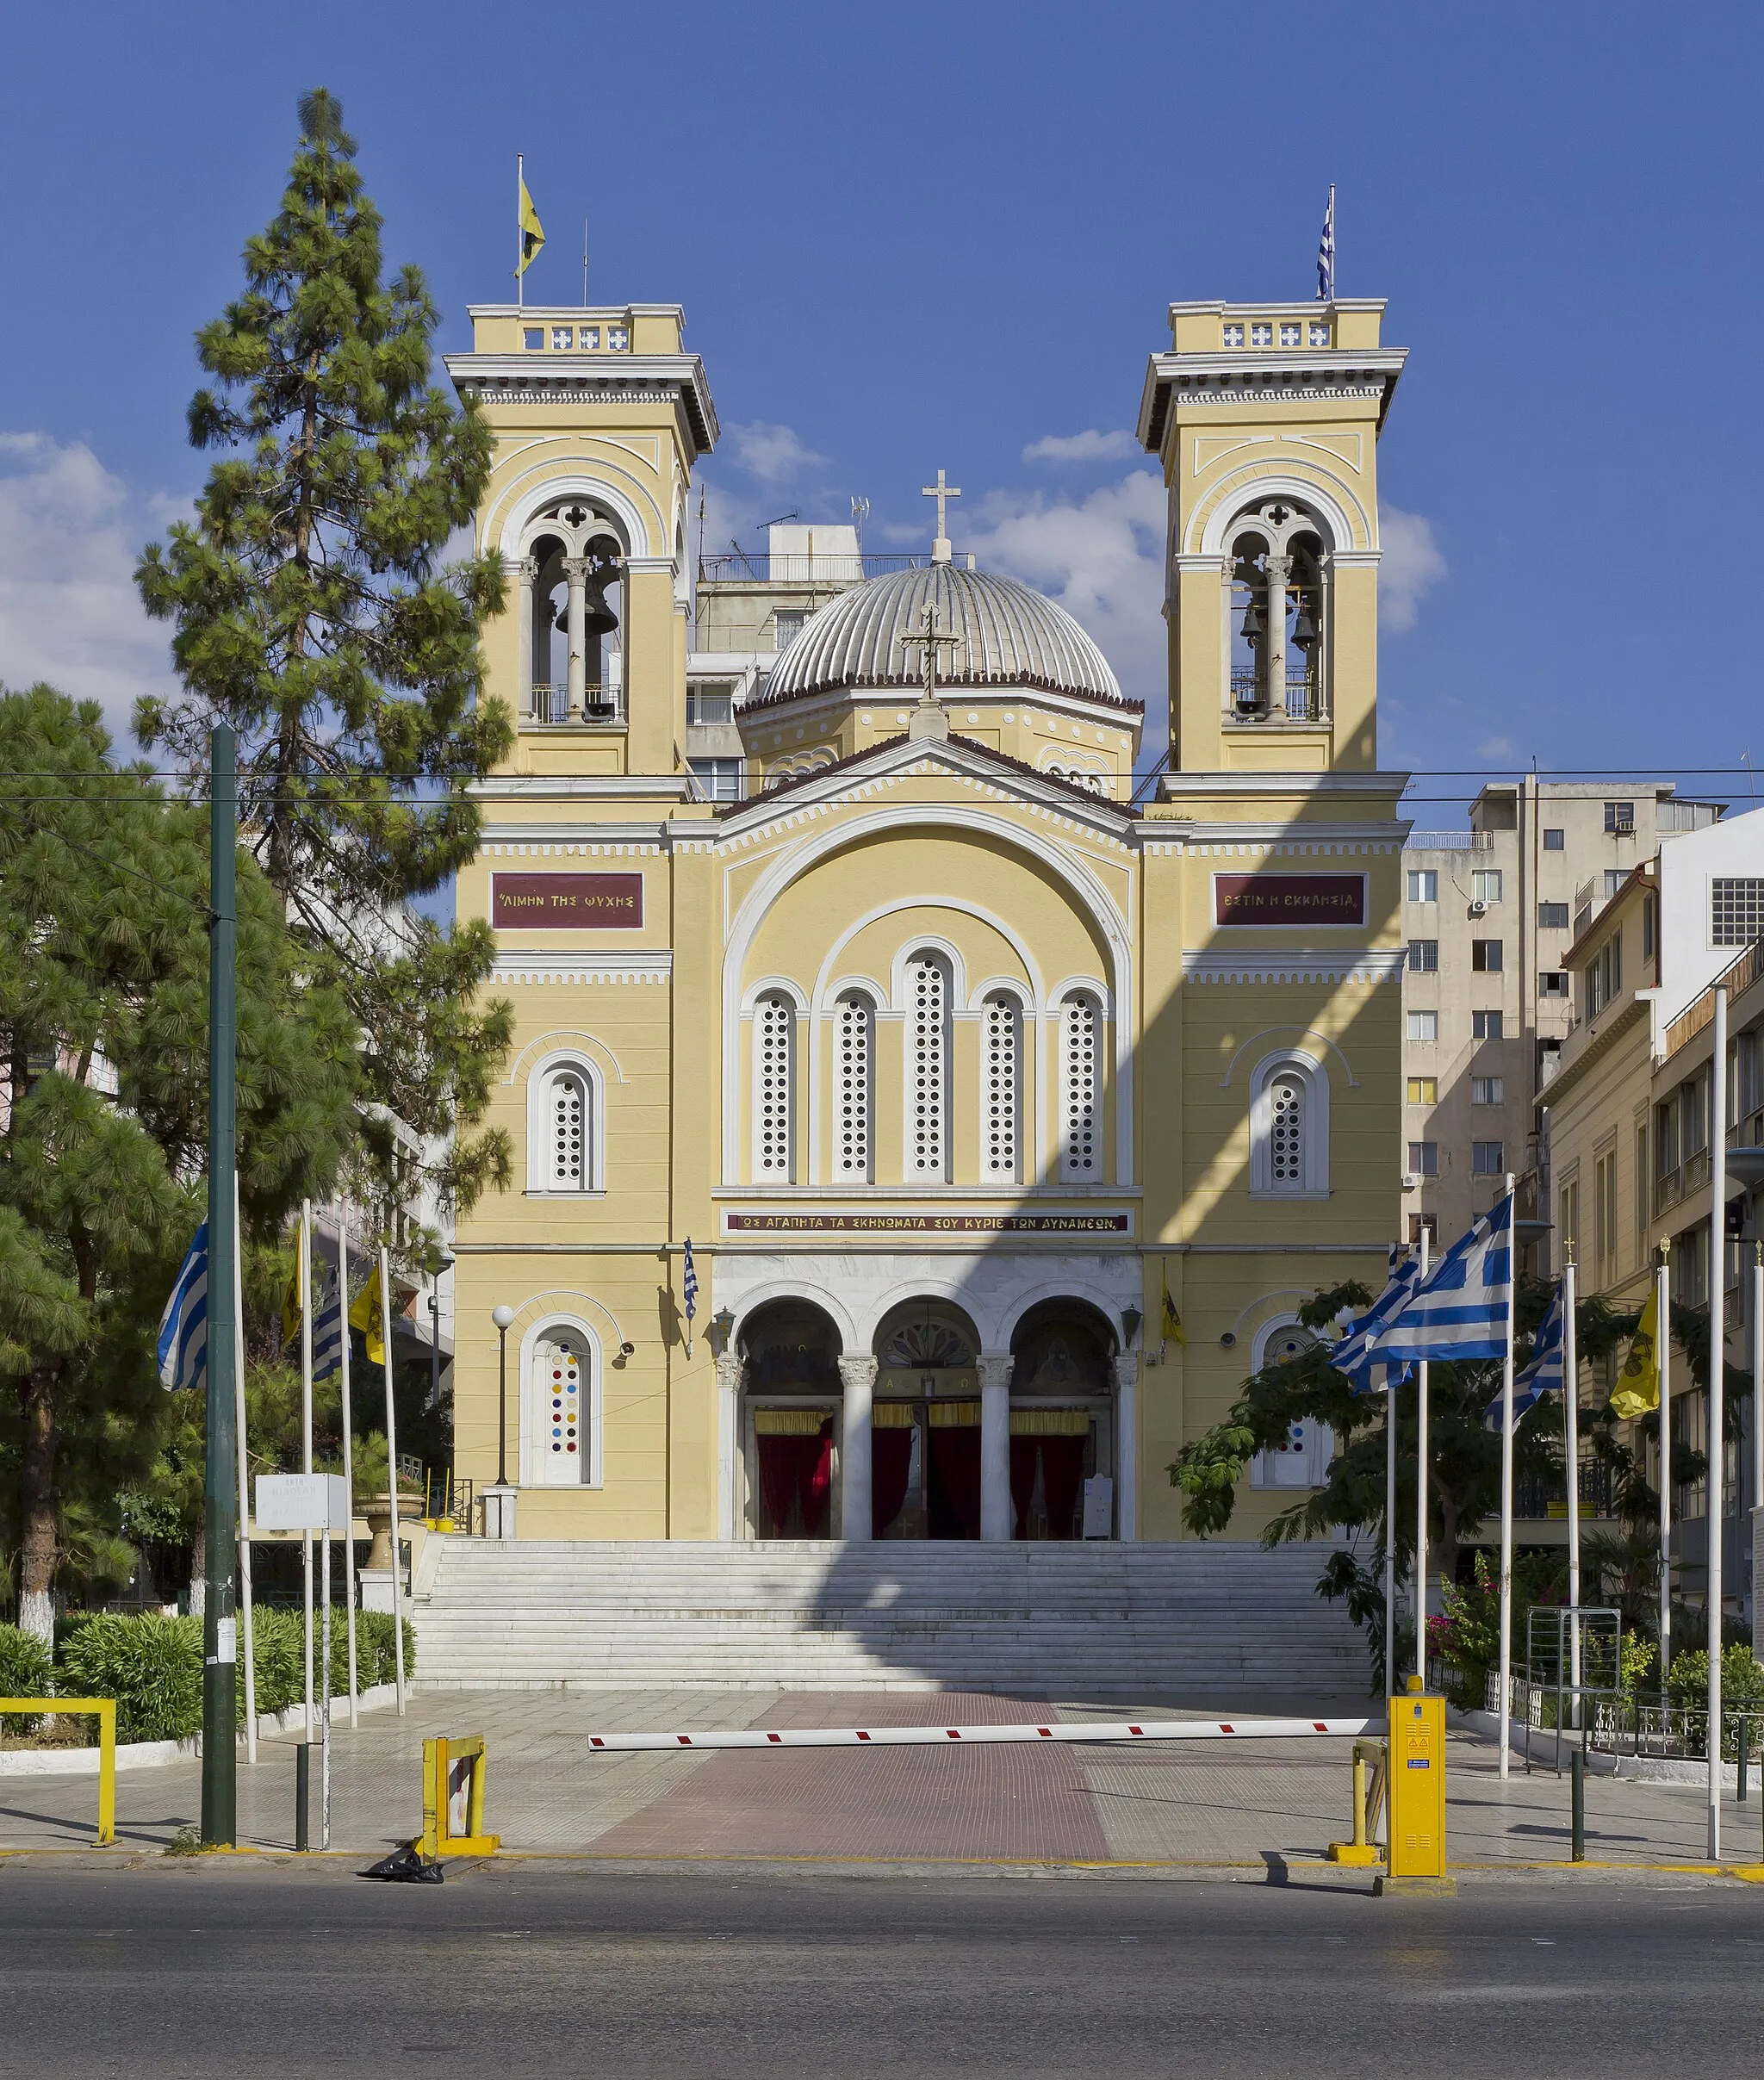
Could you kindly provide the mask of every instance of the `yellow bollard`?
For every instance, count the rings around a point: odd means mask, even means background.
[[[98,1823],[95,1846],[114,1846],[115,1835],[115,1701],[112,1698],[0,1698],[0,1714],[16,1713],[96,1716],[99,1722],[99,1748]]]
[[[500,1836],[484,1832],[486,1746],[481,1735],[451,1741],[443,1736],[424,1741],[424,1832],[416,1845],[426,1859],[436,1861],[447,1855],[469,1856],[494,1854],[500,1847]],[[451,1832],[456,1807],[464,1831]]]

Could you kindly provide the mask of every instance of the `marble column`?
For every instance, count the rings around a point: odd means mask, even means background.
[[[587,580],[591,564],[587,557],[566,557],[562,567],[568,581],[567,691],[568,720],[580,723],[584,718],[586,681],[586,655]]]
[[[533,696],[535,647],[535,608],[534,588],[538,573],[537,559],[525,556],[517,561],[514,567],[518,585],[518,607],[517,622],[519,646],[517,717],[523,718],[535,714]]]
[[[717,1474],[717,1538],[733,1541],[741,1535],[741,1502],[736,1492],[736,1445],[740,1385],[743,1362],[739,1353],[732,1350],[721,1353],[716,1357]]]
[[[1009,1388],[1015,1360],[1009,1350],[981,1353],[978,1366],[981,1391],[981,1535],[983,1539],[1009,1541],[1014,1535],[1015,1513],[1010,1490]]]
[[[1121,1541],[1137,1541],[1137,1390],[1140,1362],[1139,1353],[1120,1353],[1112,1360],[1116,1388],[1115,1413],[1115,1488],[1116,1535]]]
[[[848,1541],[869,1541],[873,1534],[872,1425],[873,1389],[879,1367],[874,1357],[860,1356],[837,1360],[843,1388],[843,1419],[842,1435],[842,1537]]]
[[[1267,558],[1267,628],[1263,639],[1267,663],[1266,701],[1270,714],[1283,717],[1286,712],[1287,626],[1288,581],[1293,562],[1289,556],[1270,555]]]

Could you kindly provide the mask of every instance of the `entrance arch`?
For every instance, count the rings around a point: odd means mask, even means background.
[[[737,1341],[742,1363],[742,1432],[744,1443],[746,1515],[749,1535],[756,1538],[827,1538],[832,1531],[842,1393],[839,1362],[842,1346],[839,1328],[825,1311],[807,1299],[780,1297],[752,1311],[742,1322]]]
[[[978,1539],[981,1535],[981,1409],[978,1383],[979,1334],[967,1313],[946,1299],[922,1295],[891,1307],[878,1326],[873,1343],[876,1375],[872,1407],[872,1515],[873,1536],[879,1538]]]
[[[1015,1538],[1072,1541],[1084,1537],[1087,1515],[1094,1536],[1099,1520],[1108,1523],[1112,1536],[1119,1429],[1115,1371],[1116,1337],[1106,1317],[1084,1300],[1061,1296],[1040,1301],[1022,1315],[1013,1332],[1009,1421],[1009,1479]]]

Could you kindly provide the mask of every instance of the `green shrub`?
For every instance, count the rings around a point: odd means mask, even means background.
[[[202,1622],[199,1618],[98,1613],[69,1632],[62,1646],[63,1690],[65,1693],[114,1698],[117,1703],[117,1741],[132,1742],[191,1737],[201,1730],[202,1705]]]
[[[1723,1759],[1737,1760],[1739,1727],[1730,1713],[1764,1711],[1764,1667],[1756,1661],[1748,1644],[1727,1645],[1722,1655]],[[1693,1715],[1693,1744],[1706,1752],[1706,1711],[1709,1663],[1706,1648],[1678,1653],[1672,1660],[1668,1686],[1672,1704]],[[1758,1728],[1755,1719],[1750,1734],[1750,1745],[1757,1747]]]
[[[47,1697],[52,1690],[53,1662],[48,1651],[35,1636],[9,1624],[0,1624],[0,1697]],[[10,1714],[0,1718],[0,1734],[24,1736],[34,1735],[41,1723],[38,1715]]]

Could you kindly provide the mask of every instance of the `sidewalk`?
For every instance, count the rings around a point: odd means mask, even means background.
[[[969,1723],[1185,1715],[1195,1701],[1059,1702],[957,1693],[653,1692],[571,1695],[499,1692],[417,1694],[404,1721],[381,1709],[333,1735],[332,1847],[353,1853],[376,1853],[419,1832],[421,1745],[425,1735],[483,1734],[488,1742],[488,1822],[508,1849],[634,1862],[781,1859],[838,1862],[1180,1866],[1307,1861],[1349,1832],[1349,1741],[1227,1742],[1158,1748],[1011,1746],[593,1755],[586,1744],[590,1731]],[[1569,1783],[1544,1771],[1500,1782],[1494,1747],[1459,1731],[1449,1736],[1449,1854],[1454,1865],[1568,1861]],[[1705,1855],[1705,1812],[1701,1789],[1595,1777],[1586,1784],[1588,1859],[1612,1863],[1696,1863]],[[0,1849],[72,1849],[91,1843],[97,1786],[90,1775],[0,1779]],[[200,1765],[182,1760],[117,1778],[117,1847],[160,1849],[200,1816]],[[293,1847],[294,1736],[261,1743],[258,1766],[238,1768],[240,1838],[261,1847]],[[1724,1860],[1755,1863],[1764,1857],[1764,1804],[1725,1804]],[[1365,1712],[1363,1700],[1307,1700],[1307,1711]],[[313,1829],[318,1841],[318,1773],[314,1768]]]

